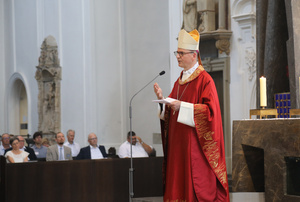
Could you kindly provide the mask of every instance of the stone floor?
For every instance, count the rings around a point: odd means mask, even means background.
[[[230,193],[230,201],[233,202],[265,202],[264,192],[240,192],[238,193]],[[135,198],[134,197],[133,202],[163,202],[163,197],[150,197],[146,198]]]
[[[232,192],[232,176],[230,173],[228,176],[228,180],[230,195],[230,202],[265,202],[265,196],[264,192]],[[145,198],[135,198],[131,201],[134,202],[163,202],[163,197],[149,197]]]
[[[163,202],[163,197],[148,197],[146,198],[133,198],[133,200],[131,201],[136,202]]]

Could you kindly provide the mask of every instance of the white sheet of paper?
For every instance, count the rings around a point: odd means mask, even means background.
[[[152,100],[152,102],[166,104],[166,103],[169,104],[174,101],[176,101],[176,99],[171,98],[167,97],[167,98],[159,100]]]

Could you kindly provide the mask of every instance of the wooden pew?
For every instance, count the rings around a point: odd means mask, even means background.
[[[82,160],[47,162],[36,162],[9,164],[5,163],[5,158],[1,156],[0,163],[1,167],[0,190],[0,201],[9,202],[30,201],[58,202],[63,201],[92,201],[115,202],[129,201],[129,177],[130,159],[113,159],[91,160]],[[142,197],[163,196],[162,177],[162,157],[153,157],[149,158],[133,158],[134,176],[134,197]]]

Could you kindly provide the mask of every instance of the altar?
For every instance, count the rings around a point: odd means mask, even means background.
[[[298,176],[293,176],[295,172],[288,172],[289,167],[294,164],[287,161],[289,159],[297,164],[300,156],[300,118],[291,118],[289,119],[267,119],[243,120],[233,121],[233,149],[232,178],[233,182],[232,187],[233,192],[265,192],[265,201],[283,201],[287,202],[292,201],[300,201],[300,195],[292,189],[299,189],[299,182],[290,182]]]

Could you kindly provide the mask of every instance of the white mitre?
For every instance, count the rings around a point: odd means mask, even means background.
[[[178,48],[180,48],[190,50],[194,50],[198,51],[199,49],[199,44],[200,36],[199,32],[195,29],[188,33],[183,29],[179,32],[178,41]]]

